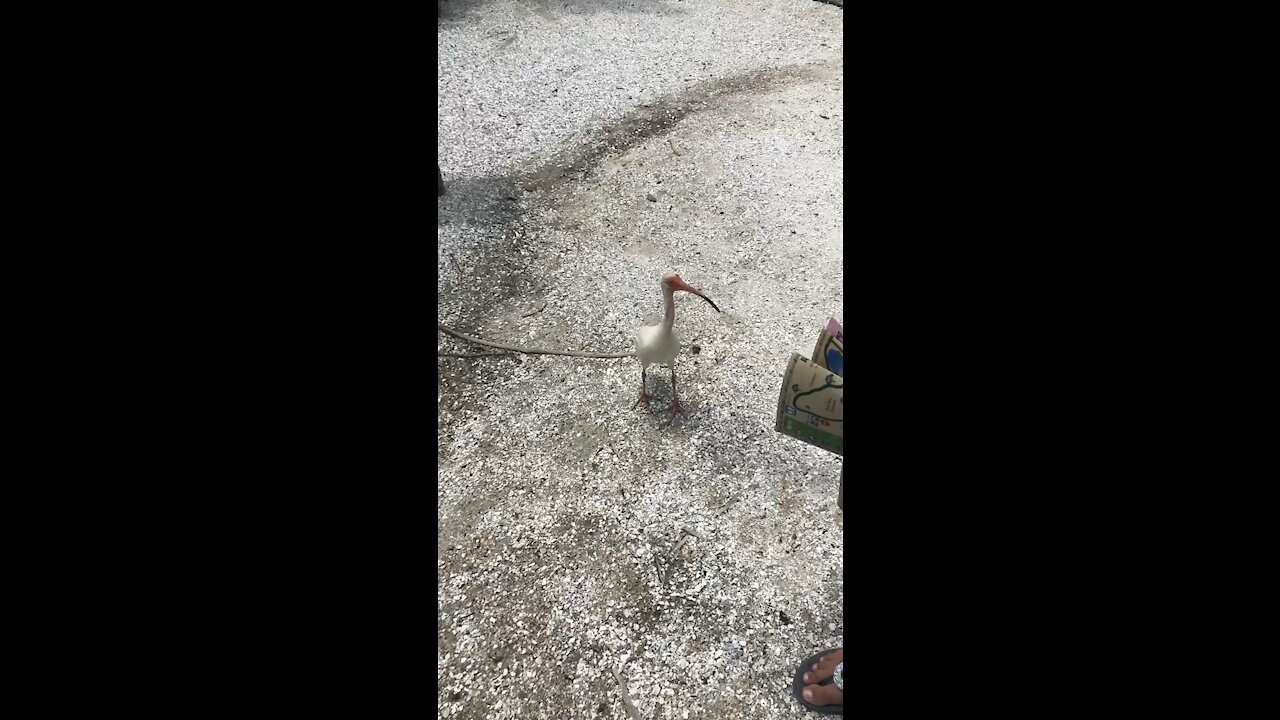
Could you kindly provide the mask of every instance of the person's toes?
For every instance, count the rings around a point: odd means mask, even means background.
[[[802,695],[807,702],[820,706],[827,705],[843,705],[843,692],[833,684],[830,685],[807,685],[803,690]]]
[[[815,684],[832,677],[834,672],[834,664],[827,665],[820,661],[812,666],[810,670],[804,674],[803,679],[806,684]]]
[[[841,648],[820,658],[818,662],[812,665],[809,671],[805,673],[804,677],[805,683],[816,683],[833,676],[835,667],[843,660],[843,652]]]

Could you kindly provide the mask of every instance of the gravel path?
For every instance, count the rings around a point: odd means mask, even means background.
[[[672,396],[668,372],[649,373],[655,414],[632,408],[641,378],[636,360],[535,356],[439,359],[438,709],[440,718],[628,718],[612,671],[619,668],[641,718],[805,718],[789,694],[796,662],[843,640],[841,518],[834,505],[841,460],[772,430],[782,372],[792,351],[807,355],[829,315],[842,319],[842,9],[808,0],[753,2],[690,0],[555,3],[445,0],[439,26],[439,155],[449,193],[438,201],[439,320],[464,332],[504,342],[578,350],[629,351],[636,328],[661,317],[660,276],[675,271],[715,300],[723,315],[690,295],[677,298],[676,330],[687,344],[676,371],[687,418],[671,418],[661,411]],[[481,350],[440,336],[439,347],[455,353]]]

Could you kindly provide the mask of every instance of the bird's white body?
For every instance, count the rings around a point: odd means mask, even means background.
[[[651,365],[673,365],[680,350],[680,342],[672,329],[659,325],[642,326],[638,331],[636,338],[636,354],[643,367],[647,368]]]

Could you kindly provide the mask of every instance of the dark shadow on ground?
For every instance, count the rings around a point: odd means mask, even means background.
[[[448,168],[441,168],[446,191],[444,196],[437,198],[438,216],[438,226],[454,223],[481,224],[504,224],[514,221],[519,213],[517,200],[521,191],[512,177],[483,177],[451,176]]]

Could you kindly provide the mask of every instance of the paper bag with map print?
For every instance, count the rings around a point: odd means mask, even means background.
[[[843,456],[843,379],[832,370],[793,353],[787,367],[780,396],[775,429],[779,432]],[[824,357],[830,363],[830,358],[824,350]],[[842,352],[839,366],[842,370]]]

